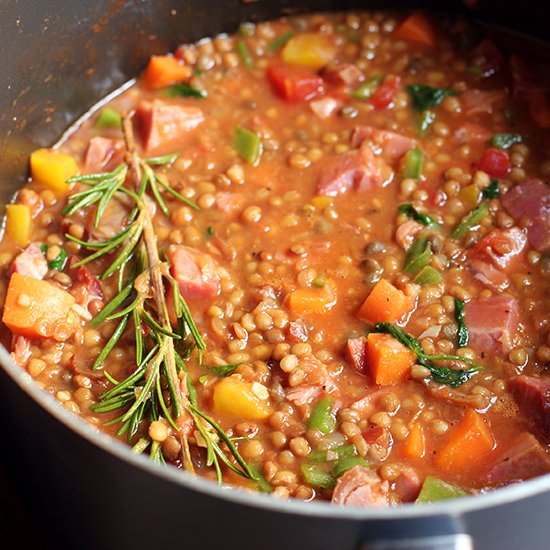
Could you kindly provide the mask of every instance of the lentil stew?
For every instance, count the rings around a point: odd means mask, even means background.
[[[483,491],[550,472],[549,196],[550,86],[544,64],[518,55],[464,20],[368,12],[287,18],[262,24],[243,24],[238,33],[180,46],[172,55],[153,56],[136,84],[97,111],[58,149],[41,149],[30,155],[31,179],[6,209],[5,235],[0,247],[4,335],[14,360],[71,411],[158,461],[225,483],[303,500],[323,499],[349,506],[387,506],[408,502],[429,502]]]

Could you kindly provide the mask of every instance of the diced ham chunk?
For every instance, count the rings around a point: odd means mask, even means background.
[[[394,489],[401,502],[414,502],[420,492],[422,485],[422,481],[417,471],[413,468],[405,465],[401,470],[400,474],[394,483]]]
[[[485,285],[499,292],[503,291],[510,285],[510,281],[507,275],[499,268],[495,267],[492,263],[476,258],[468,261],[468,270],[472,273],[474,277]]]
[[[124,154],[124,148],[121,141],[98,136],[90,139],[84,158],[83,169],[85,173],[104,172],[113,170],[116,166],[122,162]]]
[[[291,402],[298,406],[308,405],[319,398],[323,392],[321,388],[317,386],[314,386],[303,384],[290,388],[286,392],[286,399]]]
[[[287,337],[289,341],[293,343],[306,342],[308,339],[308,331],[307,327],[305,323],[302,319],[298,319],[289,323],[287,331]]]
[[[520,375],[510,380],[508,386],[513,395],[518,406],[523,413],[532,423],[536,429],[546,440],[550,441],[550,377],[539,378],[525,375]]]
[[[359,371],[364,371],[367,366],[367,338],[364,336],[353,338],[348,338],[346,345],[346,358],[353,366],[353,367]]]
[[[311,109],[316,116],[321,119],[327,119],[333,114],[342,106],[342,102],[334,98],[327,96],[310,101],[309,105]]]
[[[383,481],[374,471],[362,466],[355,466],[340,477],[337,482],[332,497],[332,503],[340,505],[360,507],[385,507],[389,506],[389,501],[388,497],[389,489],[389,485],[387,481]]]
[[[338,62],[329,64],[323,71],[322,75],[325,80],[326,81],[331,84],[338,85],[355,86],[360,83],[363,78],[363,75],[359,69],[354,65],[349,63]]]
[[[418,234],[423,230],[423,226],[419,223],[414,220],[407,220],[407,221],[399,225],[396,230],[395,235],[395,240],[399,246],[406,250],[410,247],[413,242]]]
[[[204,115],[201,109],[195,106],[168,103],[158,99],[153,101],[143,101],[139,106],[136,112],[136,125],[144,150],[149,152],[179,141],[204,121]]]
[[[486,235],[475,245],[474,250],[475,254],[488,259],[497,266],[503,269],[511,267],[513,260],[519,256],[523,251],[527,243],[527,237],[523,230],[516,227],[504,230],[500,229],[495,229],[491,231]]]
[[[97,226],[95,224],[96,208],[91,209],[87,221],[87,232],[91,239],[95,241],[101,241],[108,240],[121,232],[125,228],[126,222],[131,210],[116,197],[108,202]]]
[[[417,141],[413,139],[394,132],[383,130],[370,126],[357,126],[352,133],[351,141],[352,147],[358,147],[366,142],[370,142],[371,144],[389,164],[393,164],[403,157],[404,154],[417,146]]]
[[[512,347],[519,320],[519,310],[517,302],[513,297],[499,295],[491,297],[485,300],[474,300],[465,304],[465,321],[469,331],[472,346],[478,350],[483,352],[508,351]]]
[[[338,388],[332,379],[325,364],[320,361],[312,354],[307,354],[300,357],[299,367],[305,374],[305,382],[309,384],[319,386],[327,393],[334,393],[338,391]]]
[[[30,340],[27,337],[19,335],[14,335],[12,339],[12,350],[10,354],[14,362],[20,367],[24,367],[32,355],[31,346]]]
[[[462,111],[467,117],[476,114],[490,114],[504,106],[506,98],[506,92],[502,90],[490,91],[486,91],[475,89],[470,89],[461,94],[460,100]]]
[[[368,143],[356,150],[329,156],[318,163],[319,171],[319,178],[317,188],[317,194],[328,196],[335,196],[345,193],[354,188],[361,191],[383,186],[392,179],[393,174],[392,170],[382,158],[376,155]]]
[[[245,198],[242,194],[238,193],[226,192],[221,192],[216,195],[216,205],[219,210],[227,214],[232,213],[240,209],[243,205]]]
[[[79,305],[89,312],[91,308],[95,312],[99,311],[103,305],[104,295],[99,279],[91,273],[91,271],[85,266],[80,266],[71,270],[73,282],[70,292],[74,297]]]
[[[550,253],[550,185],[540,180],[532,179],[520,183],[508,191],[502,198],[502,204],[507,211],[518,220],[523,217],[527,218],[530,223],[528,230],[528,238],[531,245],[537,250],[543,253]]]
[[[490,467],[487,474],[487,482],[494,485],[508,484],[517,481],[528,479],[550,472],[550,457],[546,451],[536,438],[528,432],[524,432],[515,438],[511,444],[496,452],[492,459]]]
[[[456,130],[453,137],[461,144],[472,143],[479,143],[488,141],[491,138],[492,134],[488,129],[478,124],[470,122],[466,122]]]
[[[48,271],[48,263],[38,244],[32,243],[22,252],[16,256],[13,262],[12,269],[13,272],[40,280],[44,278]]]
[[[170,262],[172,274],[178,283],[181,294],[185,298],[210,298],[216,296],[220,293],[220,278],[217,272],[217,265],[213,258],[209,255],[187,246],[177,245],[171,245],[167,251],[167,256]]]

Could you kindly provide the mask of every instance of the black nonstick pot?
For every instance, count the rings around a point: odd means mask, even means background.
[[[0,406],[3,452],[36,517],[56,540],[56,548],[137,550],[162,548],[295,550],[402,549],[465,550],[470,549],[533,550],[550,548],[550,475],[486,494],[432,505],[409,505],[387,510],[339,508],[329,504],[289,502],[247,492],[224,489],[171,468],[160,468],[80,421],[39,388],[23,370],[13,365],[5,348],[0,348]],[[95,102],[139,73],[149,55],[173,49],[177,44],[224,31],[233,31],[241,21],[267,19],[292,11],[419,7],[460,11],[469,10],[459,1],[406,2],[288,1],[262,0],[243,2],[236,0],[0,0],[0,198],[5,201],[25,181],[28,153],[37,147],[50,145]],[[474,3],[473,16],[542,38],[550,19],[545,3],[513,1]],[[18,543],[1,538],[0,547],[19,548]]]

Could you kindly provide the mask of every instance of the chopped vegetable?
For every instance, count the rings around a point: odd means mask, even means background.
[[[350,457],[344,458],[335,463],[332,469],[332,474],[334,478],[338,478],[348,471],[356,466],[361,466],[368,467],[368,461],[362,457],[356,456]]]
[[[425,110],[420,115],[419,125],[418,129],[421,136],[425,135],[428,130],[436,120],[436,115],[433,111]]]
[[[355,99],[362,100],[370,99],[377,88],[379,87],[382,80],[382,74],[375,74],[369,78],[355,89],[351,91],[350,95]]]
[[[381,85],[375,90],[370,99],[370,101],[375,108],[379,110],[387,108],[393,101],[400,85],[400,77],[393,75],[387,75]]]
[[[19,247],[26,247],[30,242],[33,224],[32,219],[32,212],[30,206],[23,204],[8,204],[6,207],[6,226],[5,231],[7,236],[13,240]]]
[[[62,271],[66,265],[68,256],[66,251],[64,248],[60,248],[60,251],[57,257],[52,260],[48,262],[49,269],[53,270]],[[43,254],[46,256],[49,245],[43,244],[40,248]]]
[[[258,134],[246,128],[240,127],[236,127],[234,135],[234,147],[241,157],[250,165],[255,166],[259,163],[263,150],[262,143]]]
[[[239,39],[236,46],[236,51],[241,61],[246,68],[251,69],[254,64],[252,56],[245,42]]]
[[[437,478],[428,475],[425,479],[420,492],[416,500],[416,503],[425,503],[434,502],[456,498],[459,498],[468,494],[458,487],[450,484]]]
[[[335,486],[335,481],[332,475],[317,465],[311,464],[301,464],[301,472],[305,482],[313,487],[329,489]]]
[[[235,364],[230,364],[218,366],[205,366],[207,369],[217,376],[222,377],[228,376],[234,372],[242,363],[233,363]]]
[[[402,40],[413,42],[431,48],[435,47],[436,43],[436,33],[430,21],[422,13],[416,12],[408,17],[395,29],[394,36]]]
[[[468,380],[474,374],[483,368],[482,366],[469,359],[454,355],[447,354],[437,355],[430,355],[425,353],[419,341],[400,328],[387,322],[376,323],[374,328],[375,332],[388,333],[402,344],[416,354],[417,362],[430,370],[432,380],[453,387],[458,387]],[[431,361],[438,361],[438,360],[462,362],[469,365],[473,368],[463,370],[459,369],[453,369],[437,366]]]
[[[168,55],[162,56],[152,56],[150,59],[142,77],[144,84],[148,87],[154,89],[164,88],[183,81],[189,79],[192,74],[191,68],[183,64],[175,58]]]
[[[358,316],[361,320],[374,323],[385,322],[395,322],[405,315],[411,309],[411,302],[409,298],[385,279],[380,279],[373,288],[361,306],[358,312]]]
[[[206,90],[203,90],[195,88],[186,83],[179,83],[171,86],[167,88],[163,91],[164,95],[168,97],[185,97],[206,98],[208,94],[207,94]]]
[[[214,388],[213,395],[213,402],[214,408],[218,414],[225,414],[236,418],[261,420],[268,417],[272,412],[272,410],[265,400],[259,398],[253,390],[253,385],[233,377],[228,377],[220,380]]]
[[[60,197],[65,196],[70,190],[72,186],[66,181],[78,173],[78,167],[76,162],[72,157],[50,149],[38,149],[32,153],[30,158],[31,176],[36,183],[40,184],[54,192],[56,196]]]
[[[406,88],[410,95],[412,100],[413,106],[417,111],[425,111],[425,110],[438,105],[448,96],[456,95],[456,91],[449,88],[437,88],[425,85],[408,85]]]
[[[426,440],[423,425],[415,421],[409,429],[409,434],[406,439],[403,446],[403,454],[409,458],[414,459],[422,459],[426,453]]]
[[[213,237],[215,233],[213,227],[208,225],[205,231],[206,235],[206,239],[209,240]]]
[[[405,255],[404,266],[404,272],[408,274],[413,274],[419,271],[430,262],[432,254],[431,250],[431,246],[427,236],[425,235],[420,235],[415,240],[411,246],[410,246]]]
[[[100,129],[115,128],[121,128],[122,117],[118,111],[110,107],[106,107],[101,110],[97,119],[95,123],[95,128]]]
[[[274,490],[272,486],[267,480],[263,474],[261,464],[257,463],[250,464],[250,469],[252,473],[257,484],[257,488],[259,492],[264,493],[270,493]]]
[[[410,371],[415,359],[414,353],[397,340],[388,334],[374,333],[370,333],[367,338],[367,358],[369,371],[374,382],[379,385],[393,385],[398,384],[406,380],[410,375]]]
[[[334,400],[330,397],[325,397],[316,404],[312,411],[308,420],[308,429],[320,431],[325,434],[332,433],[336,426],[336,418],[334,410]]]
[[[464,302],[456,297],[455,300],[455,315],[457,322],[458,327],[457,334],[457,344],[459,348],[467,347],[469,339],[469,335],[467,327],[465,323],[464,316]]]
[[[295,33],[290,31],[280,36],[275,39],[266,47],[269,52],[273,52],[278,50],[286,44],[290,39],[294,37]]]
[[[244,37],[250,37],[254,35],[255,28],[255,24],[251,22],[244,22],[240,24],[239,29],[239,34]]]
[[[488,186],[482,191],[483,198],[487,199],[491,199],[498,198],[500,195],[499,183],[498,180],[492,180]]]
[[[456,239],[461,237],[474,227],[478,225],[489,213],[489,209],[487,203],[483,201],[478,207],[473,210],[465,217],[461,221],[453,230],[451,233],[451,238]]]
[[[510,134],[502,133],[493,135],[490,141],[491,146],[495,147],[499,149],[508,149],[513,145],[517,143],[522,143],[525,139],[523,135],[519,134]]]
[[[318,75],[305,69],[281,64],[274,64],[267,68],[267,75],[276,93],[283,99],[290,103],[294,103],[310,99],[322,92],[324,89],[324,80]]]
[[[356,456],[357,452],[355,446],[351,444],[348,444],[328,449],[313,451],[308,457],[309,461],[313,463],[321,463],[344,459]]]
[[[403,161],[402,177],[405,178],[419,179],[421,177],[424,157],[423,151],[418,147],[409,150],[405,155]]]
[[[411,203],[405,203],[400,205],[398,209],[399,213],[404,214],[408,217],[426,226],[434,228],[439,228],[439,225],[433,218],[426,214],[422,213],[415,209]]]
[[[459,425],[452,431],[447,441],[441,450],[436,454],[435,461],[436,465],[440,468],[450,472],[459,472],[472,469],[478,467],[485,457],[491,452],[495,445],[495,442],[491,431],[481,415],[472,409],[468,409]]]
[[[53,338],[57,340],[66,340],[75,330],[78,320],[72,310],[75,300],[72,295],[49,282],[35,279],[34,277],[13,273],[10,280],[5,301],[2,321],[12,332],[32,338]]]
[[[472,184],[461,188],[459,192],[459,196],[462,200],[473,208],[478,205],[482,195],[480,191],[478,185]]]
[[[437,284],[443,280],[441,273],[434,268],[428,265],[421,269],[412,281],[422,286],[428,285],[432,285]]]
[[[323,314],[331,310],[337,304],[337,296],[336,289],[331,281],[325,280],[324,284],[320,287],[300,288],[291,292],[289,296],[289,305],[290,311],[296,314],[301,315]]]
[[[314,70],[318,70],[325,66],[334,59],[336,52],[333,42],[329,36],[324,34],[310,32],[306,32],[294,36],[288,40],[281,53],[282,58],[284,62],[290,65],[308,68]]]
[[[507,176],[511,168],[511,164],[510,159],[507,153],[499,149],[493,147],[485,150],[478,164],[478,168],[484,171],[492,178],[503,178]]]

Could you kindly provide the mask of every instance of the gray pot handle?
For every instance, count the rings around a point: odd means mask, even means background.
[[[466,534],[449,534],[447,535],[442,535],[422,537],[416,537],[409,539],[392,539],[378,540],[362,544],[358,550],[474,550],[473,542],[470,536]]]

